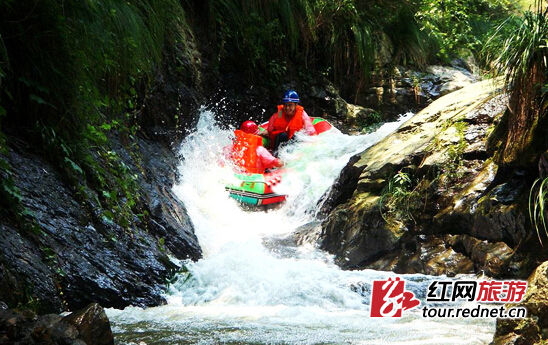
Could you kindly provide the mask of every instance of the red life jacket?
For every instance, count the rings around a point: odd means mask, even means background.
[[[232,158],[235,164],[241,168],[246,172],[251,173],[264,173],[264,169],[259,168],[257,152],[256,151],[258,146],[262,146],[263,142],[263,138],[257,135],[246,133],[241,130],[236,130],[235,133],[236,137],[232,149]]]
[[[304,109],[302,106],[298,105],[296,107],[295,113],[292,119],[288,121],[286,115],[283,111],[283,105],[278,105],[278,113],[273,115],[274,119],[274,125],[273,123],[274,130],[270,133],[269,133],[271,140],[274,140],[275,136],[279,134],[284,132],[288,132],[289,138],[292,138],[297,131],[301,130],[304,126],[304,122],[302,117]]]

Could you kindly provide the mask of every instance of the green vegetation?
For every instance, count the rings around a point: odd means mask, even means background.
[[[425,213],[425,207],[434,190],[443,190],[447,191],[461,185],[462,179],[465,175],[463,154],[468,145],[465,139],[465,134],[469,124],[462,120],[444,122],[441,134],[446,135],[452,141],[446,142],[435,136],[427,147],[428,156],[440,152],[444,156],[441,162],[415,176],[410,173],[400,170],[388,179],[388,183],[382,191],[379,201],[379,206],[383,219],[388,223],[405,223],[411,221],[416,224],[415,216]],[[416,167],[409,166],[403,169],[416,170]],[[445,134],[453,131],[457,133],[451,135]]]
[[[501,21],[508,12],[513,9],[509,0],[448,0],[444,1],[434,0],[423,1],[417,14],[423,29],[430,33],[428,34],[434,38],[439,47],[438,55],[440,58],[447,59],[453,56],[464,54],[463,50],[467,50],[472,53],[476,54],[481,50],[482,46],[497,23]]]
[[[411,220],[414,221],[413,215],[420,206],[421,195],[418,190],[416,181],[413,180],[410,174],[400,171],[398,171],[395,175],[390,178],[388,184],[381,193],[381,196],[379,200],[379,207],[383,218],[387,223],[402,222]]]
[[[547,9],[542,10],[542,1],[536,1],[535,7],[535,11],[528,10],[518,15],[513,15],[500,25],[489,40],[489,44],[486,50],[491,56],[490,60],[494,62],[496,73],[505,75],[507,84],[510,87],[514,86],[518,87],[530,81],[531,73],[542,73],[548,67],[546,62],[548,35],[548,28]]]
[[[339,84],[351,77],[354,86],[368,77],[373,70],[397,64],[420,66],[442,59],[447,60],[460,54],[464,48],[477,53],[488,33],[502,21],[513,8],[509,0],[451,0],[447,1],[431,0],[414,0],[394,1],[376,0],[365,3],[353,0],[328,1],[324,0],[273,1],[269,2],[226,0],[209,2],[197,12],[208,26],[210,37],[217,47],[217,67],[224,70],[235,69],[246,72],[253,81],[262,80],[278,85],[287,72],[296,72],[303,68],[310,69],[326,74]]]
[[[58,127],[82,130],[87,123],[100,123],[110,115],[119,115],[137,91],[144,91],[154,71],[155,66],[160,62],[164,45],[184,42],[186,38],[179,27],[184,25],[184,12],[176,0],[155,2],[141,1],[122,2],[114,0],[82,1],[67,3],[52,0],[33,2],[6,0],[0,6],[2,20],[0,26],[6,60],[2,64],[7,66],[4,92],[2,99],[8,110],[8,118],[14,111],[26,115],[20,120],[22,124],[33,126],[37,121],[44,124],[63,123]],[[24,109],[13,107],[26,105]]]
[[[533,184],[530,190],[529,199],[529,214],[531,222],[535,229],[540,243],[542,244],[541,233],[541,229],[548,237],[548,229],[546,219],[547,215],[548,187],[548,178],[540,179],[539,177]]]

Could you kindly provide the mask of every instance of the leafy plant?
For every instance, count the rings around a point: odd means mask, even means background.
[[[548,237],[548,231],[546,219],[548,215],[547,214],[548,209],[546,208],[548,199],[548,178],[540,179],[535,180],[530,190],[529,199],[529,213],[530,219],[536,231],[539,240],[542,245],[541,233],[542,229]]]
[[[407,220],[414,220],[413,213],[417,208],[417,200],[420,199],[420,194],[414,186],[414,182],[409,174],[401,171],[400,171],[390,178],[387,186],[382,190],[379,205],[383,219],[388,222]],[[382,211],[386,209],[386,213]]]
[[[546,58],[548,53],[547,40],[548,42],[548,8],[543,9],[541,1],[535,0],[535,5],[536,11],[527,11],[523,12],[519,15],[513,15],[503,22],[491,36],[485,49],[485,53],[491,57],[496,67],[495,73],[505,75],[508,87],[517,84],[522,84],[535,66],[541,67],[545,69],[548,68],[548,63]]]
[[[437,56],[445,60],[458,56],[463,49],[467,49],[473,52],[479,52],[492,29],[496,27],[513,8],[511,2],[504,0],[423,0],[416,16],[423,30],[435,40],[439,48]]]
[[[543,147],[543,133],[535,134],[544,130],[542,122],[546,115],[546,94],[543,88],[547,81],[548,59],[548,48],[546,43],[548,39],[548,8],[543,7],[541,1],[535,0],[536,10],[523,12],[519,15],[512,16],[499,27],[486,46],[486,54],[494,60],[494,73],[505,76],[506,87],[510,94],[509,107],[509,114],[506,135],[502,142],[499,161],[504,164],[531,164],[530,157],[535,156],[531,153]]]

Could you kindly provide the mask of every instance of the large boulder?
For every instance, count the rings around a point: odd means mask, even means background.
[[[329,193],[324,197],[322,212],[326,217],[322,225],[321,247],[336,255],[336,262],[345,268],[370,268],[390,270],[400,273],[454,274],[480,272],[497,277],[524,271],[520,265],[525,262],[513,254],[513,248],[524,235],[524,215],[515,204],[523,193],[509,180],[495,180],[499,168],[490,158],[486,145],[492,127],[506,108],[506,96],[501,94],[500,81],[484,81],[455,92],[436,101],[405,123],[394,133],[351,160]]]
[[[19,344],[31,345],[35,344],[48,345],[114,345],[114,340],[109,321],[102,307],[97,304],[90,304],[85,308],[63,317],[55,314],[50,314],[39,316],[30,311],[0,310],[0,344]]]

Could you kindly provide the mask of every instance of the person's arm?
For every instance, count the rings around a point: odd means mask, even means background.
[[[265,169],[271,169],[275,167],[281,167],[283,164],[280,160],[275,157],[265,148],[261,146],[258,146],[256,150],[257,155],[259,159],[261,162],[262,167]]]
[[[269,133],[268,129],[267,129],[260,127],[259,126],[259,130],[257,134],[256,132],[257,135],[268,138],[269,137]],[[268,125],[267,126],[268,128]]]
[[[317,135],[317,133],[312,123],[312,121],[311,119],[306,112],[304,109],[302,114],[305,132],[309,135]]]

